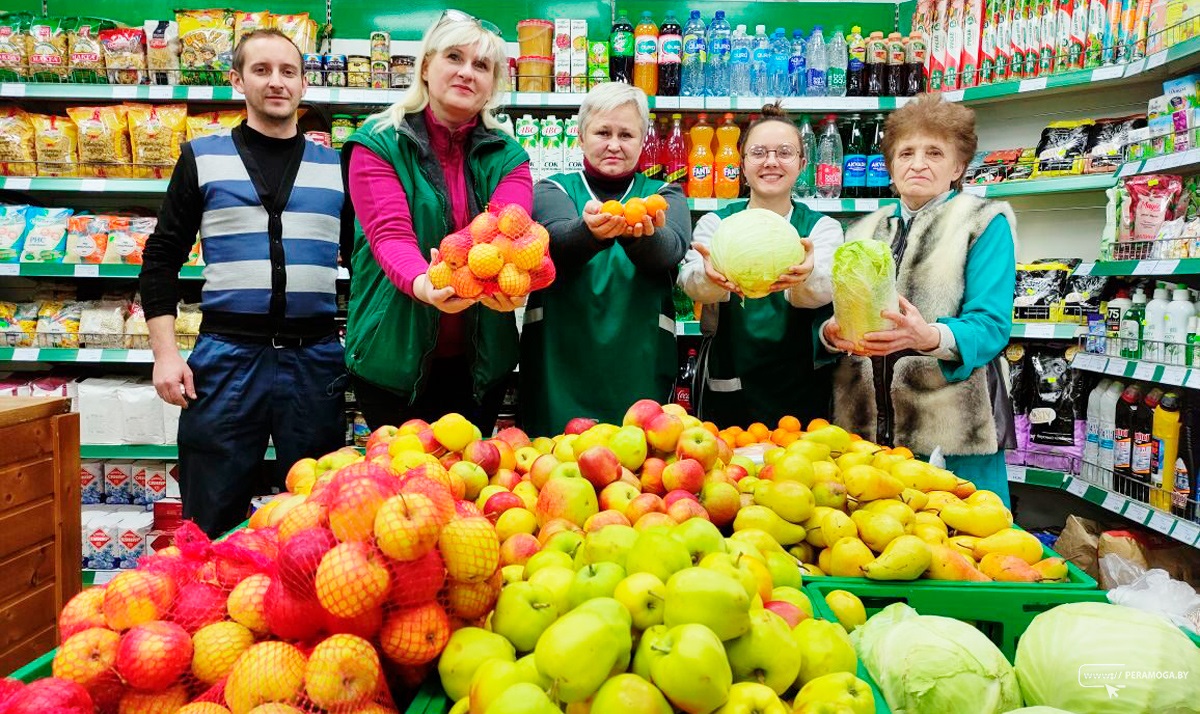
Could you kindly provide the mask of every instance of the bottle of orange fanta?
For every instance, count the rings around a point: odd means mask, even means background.
[[[740,134],[740,129],[734,121],[732,112],[724,115],[724,122],[716,131],[717,149],[715,159],[715,196],[720,199],[732,199],[738,197],[740,189],[741,157],[737,147]]]
[[[691,149],[688,160],[689,164],[689,178],[687,188],[687,196],[695,198],[711,198],[714,194],[713,172],[714,164],[714,157],[712,149],[712,142],[714,131],[713,127],[707,123],[707,114],[701,113],[697,122],[689,131],[691,142]]]

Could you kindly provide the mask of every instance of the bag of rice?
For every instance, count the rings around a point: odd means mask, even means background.
[[[68,114],[77,127],[79,146],[80,176],[91,176],[101,178],[129,178],[131,158],[125,106],[101,106],[97,107],[74,107],[66,109]]]
[[[0,175],[11,176],[34,176],[37,172],[34,144],[34,130],[27,114],[17,107],[0,107]]]
[[[67,236],[64,263],[71,264],[98,264],[103,260],[108,243],[110,216],[77,215],[71,217],[68,222]]]
[[[102,31],[99,36],[103,48],[109,83],[114,84],[135,85],[141,83],[146,76],[146,38],[143,30],[136,28],[117,28]]]
[[[69,71],[68,44],[65,20],[60,18],[42,18],[32,22],[29,28],[29,35],[31,39],[29,59],[30,74],[34,82],[60,83],[68,81]]]
[[[125,301],[109,300],[80,303],[82,307],[79,325],[79,339],[81,348],[121,348],[124,343],[123,335],[125,322],[126,306]]]
[[[27,228],[24,236],[20,262],[61,263],[65,255],[66,234],[68,223],[73,211],[67,208],[50,208],[28,207],[26,214],[26,222]]]
[[[140,298],[135,297],[124,325],[124,345],[126,349],[150,349],[148,326]]]
[[[171,20],[147,20],[143,28],[146,40],[147,67],[151,84],[160,85],[176,85],[180,83],[180,47],[177,22]]]
[[[26,228],[26,214],[29,207],[17,205],[0,205],[0,263],[14,263],[18,261],[23,244],[23,239]]]
[[[158,105],[126,104],[126,114],[131,144],[132,178],[151,178],[156,179],[169,178],[179,157],[181,144],[184,140],[187,123],[187,105]]]
[[[37,158],[37,175],[44,177],[73,177],[78,175],[78,132],[76,126],[70,119],[51,115],[29,114],[27,118],[34,131],[35,154]]]

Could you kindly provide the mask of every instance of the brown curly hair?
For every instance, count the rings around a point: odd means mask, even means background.
[[[977,149],[978,141],[975,129],[975,112],[961,104],[944,101],[939,94],[926,94],[919,96],[891,114],[886,121],[885,132],[881,147],[888,169],[892,171],[893,153],[900,142],[916,134],[924,134],[948,141],[954,148],[964,167],[971,161]],[[961,189],[962,176],[951,183],[954,189]]]
[[[797,148],[803,152],[803,145],[800,139],[800,131],[793,122],[786,111],[782,106],[782,100],[776,100],[775,102],[764,105],[760,112],[761,116],[749,124],[741,136],[739,151],[744,154],[748,139],[755,128],[768,122],[780,122],[793,129],[797,137]]]

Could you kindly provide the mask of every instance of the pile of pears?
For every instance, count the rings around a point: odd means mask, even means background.
[[[1031,534],[1014,528],[1011,514],[997,494],[976,487],[947,470],[913,458],[906,449],[888,449],[853,436],[833,425],[805,434],[787,447],[766,451],[762,468],[738,482],[739,490],[752,496],[753,505],[743,506],[733,521],[734,532],[753,531],[766,534],[802,563],[801,571],[808,576],[862,577],[887,581],[927,579],[961,581],[1046,583],[1067,582],[1068,567],[1061,557],[1045,557],[1042,543]],[[760,548],[769,547],[759,540],[754,540]]]
[[[556,532],[524,565],[506,565],[499,599],[482,627],[464,627],[454,632],[437,666],[446,695],[456,702],[451,714],[551,714],[574,711],[601,714],[636,712],[807,714],[829,711],[873,714],[876,705],[869,685],[854,675],[859,665],[846,628],[840,623],[815,619],[795,562],[764,532],[741,531],[726,539],[715,525],[703,519],[639,530],[615,523],[586,534],[573,531]],[[861,602],[849,595],[844,612],[851,629],[866,620]],[[753,541],[770,541],[765,555]]]

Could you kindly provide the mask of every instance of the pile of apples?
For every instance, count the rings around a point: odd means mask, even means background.
[[[549,234],[545,228],[532,220],[524,208],[514,203],[500,207],[492,207],[476,216],[466,227],[442,238],[437,258],[426,271],[433,289],[452,287],[458,297],[472,299],[485,295],[490,296],[500,293],[515,298],[549,286],[557,274],[549,253]]]

